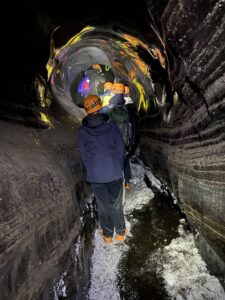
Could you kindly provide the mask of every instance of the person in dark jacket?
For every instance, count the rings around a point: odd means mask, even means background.
[[[112,122],[108,120],[108,116],[98,112],[102,108],[101,99],[96,95],[90,95],[84,99],[83,105],[88,115],[83,119],[82,124],[78,131],[77,140],[78,147],[86,174],[86,180],[89,182],[94,193],[98,209],[98,213],[104,241],[111,244],[115,228],[116,233],[115,240],[119,241],[123,241],[125,237],[125,223],[122,204],[122,193],[124,158],[124,145],[123,138],[117,126]]]
[[[129,120],[129,114],[125,105],[117,105],[110,110],[108,115],[109,115],[110,120],[111,120],[117,125],[121,132],[123,137],[125,150],[124,172],[125,187],[126,189],[130,188],[131,173],[130,160],[130,154],[129,156],[130,150],[132,134],[131,129],[131,124]]]
[[[113,107],[109,110],[108,114],[110,119],[115,122],[121,131],[123,138],[124,138],[125,150],[126,156],[125,154],[124,172],[125,188],[128,189],[130,188],[130,183],[132,176],[130,162],[131,157],[134,153],[133,148],[135,136],[135,128],[132,126],[135,124],[131,123],[132,118],[133,120],[132,112],[128,109],[129,103],[133,103],[130,96],[128,100],[129,92],[129,88],[122,83],[114,83],[112,87],[112,91],[114,92],[114,96],[110,99],[109,103],[113,103]]]
[[[125,104],[125,101],[123,97],[124,89],[124,85],[125,84],[116,82],[112,84],[111,89],[110,98],[108,99],[108,103],[103,106],[100,112],[103,113],[108,114],[112,108],[116,107],[116,106]]]

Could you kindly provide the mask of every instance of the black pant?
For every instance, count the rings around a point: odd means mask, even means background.
[[[108,237],[113,236],[114,228],[117,234],[125,234],[125,223],[122,204],[122,186],[124,180],[120,179],[113,182],[107,183],[91,183],[91,186],[96,199],[98,210],[99,219],[101,227],[103,230],[103,234]]]

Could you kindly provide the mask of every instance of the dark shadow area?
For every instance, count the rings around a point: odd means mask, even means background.
[[[138,300],[139,299],[143,300],[152,299],[156,300],[169,299],[169,298],[165,290],[163,281],[159,274],[160,260],[160,252],[163,247],[170,244],[171,240],[179,236],[177,230],[179,223],[179,221],[183,216],[177,206],[173,204],[173,199],[170,197],[157,193],[156,192],[155,196],[145,208],[140,211],[134,212],[132,218],[129,218],[130,223],[134,222],[131,233],[132,237],[128,238],[127,242],[129,249],[125,254],[119,266],[120,272],[119,282],[121,299],[125,300],[132,299]]]

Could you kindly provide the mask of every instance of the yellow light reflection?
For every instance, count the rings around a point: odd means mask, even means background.
[[[164,63],[166,63],[165,56],[157,47],[155,47],[151,49],[151,53],[152,53],[154,57],[158,59],[162,67],[165,68],[166,64]]]
[[[83,29],[77,34],[70,39],[65,45],[58,49],[54,48],[54,44],[51,40],[51,44],[53,48],[51,50],[52,55],[49,59],[46,65],[47,73],[47,74],[48,81],[56,65],[56,60],[57,56],[58,56],[65,51],[66,48],[80,41],[82,36],[83,35],[88,32],[94,30],[95,27],[91,26],[87,26]]]
[[[145,100],[145,91],[141,83],[139,82],[138,82],[137,78],[134,78],[132,82],[133,82],[134,86],[135,85],[139,92],[139,98],[140,96],[139,100],[138,105],[138,110],[139,112],[142,107],[146,112],[148,110],[149,104],[147,100],[146,98]]]
[[[53,124],[52,123],[46,114],[42,112],[40,112],[41,120],[43,122],[47,124],[48,126],[53,127]]]
[[[173,102],[176,107],[180,102],[179,96],[177,92],[175,90],[173,97]]]
[[[148,51],[149,51],[148,47],[140,40],[135,37],[132,36],[128,34],[123,34],[122,37],[124,38],[133,45],[135,46],[139,45],[146,49]]]

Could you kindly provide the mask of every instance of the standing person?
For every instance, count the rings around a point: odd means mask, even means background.
[[[124,171],[125,189],[129,189],[130,185],[131,173],[129,157],[130,148],[131,134],[131,125],[129,121],[129,115],[125,105],[118,105],[114,107],[109,111],[109,116],[112,121],[117,125],[120,130],[123,137],[124,143],[125,158],[124,165]]]
[[[125,223],[122,204],[122,193],[124,158],[124,145],[123,138],[119,130],[115,124],[108,120],[108,116],[103,114],[99,113],[102,107],[101,99],[96,95],[90,95],[83,100],[83,105],[88,115],[83,119],[82,124],[78,131],[77,142],[82,161],[86,172],[86,179],[90,184],[96,199],[98,211],[99,219],[103,235],[103,240],[107,243],[112,243],[114,228],[116,233],[115,240],[122,241],[125,239]]]
[[[112,89],[112,93],[113,91],[114,95],[109,102],[114,106],[109,110],[108,114],[111,120],[114,121],[119,128],[122,134],[124,140],[125,152],[124,175],[125,184],[125,188],[128,189],[130,188],[131,173],[130,162],[130,154],[129,156],[131,146],[132,130],[130,121],[130,117],[127,108],[125,104],[125,91],[126,85],[125,87],[123,83],[114,83]]]
[[[118,82],[114,82],[111,89],[112,95],[111,99],[109,101],[110,104],[114,107],[118,105],[123,105],[125,103],[124,96],[125,87],[123,83]]]
[[[113,84],[114,83],[109,82],[105,82],[104,85],[104,93],[102,99],[102,105],[103,107],[109,104],[109,101],[111,98],[112,97],[111,92]]]
[[[136,149],[138,146],[137,138],[138,118],[137,109],[135,104],[130,96],[130,90],[128,86],[125,86],[124,98],[125,102],[125,106],[127,110],[129,117],[130,129],[130,133],[129,146],[126,152],[126,157],[125,162],[124,173],[127,174],[124,178],[128,177],[129,179],[125,186],[127,190],[128,189],[130,188],[130,180],[132,176],[131,172],[130,163],[131,158],[135,153]]]
[[[89,86],[90,86],[89,90],[88,95],[98,95],[101,85],[103,88],[103,84],[105,81],[105,77],[103,73],[100,65],[98,64],[93,64],[87,71],[86,69],[85,75],[88,77],[89,81]]]
[[[129,115],[129,119],[131,126],[131,131],[130,150],[130,156],[134,155],[135,151],[138,146],[138,140],[137,136],[138,128],[138,115],[137,108],[134,102],[130,96],[130,90],[128,86],[125,86],[125,91],[124,95],[125,105],[127,109]]]
[[[113,83],[109,82],[105,82],[104,85],[104,92],[102,98],[101,96],[102,102],[102,110],[101,108],[100,113],[107,114],[108,114],[108,112],[112,106],[112,105],[109,104],[110,98],[111,100],[112,95],[111,88],[112,90]]]
[[[120,105],[125,103],[125,101],[123,97],[124,91],[124,84],[122,83],[114,82],[110,88],[110,98],[108,99],[108,103],[104,105],[101,111],[101,113],[109,114],[110,110],[115,107],[115,106]]]

